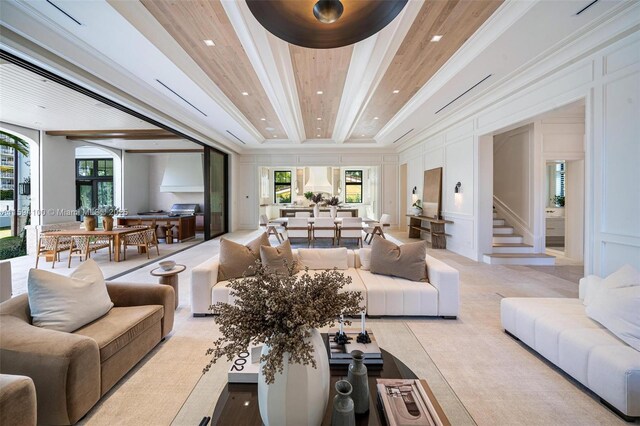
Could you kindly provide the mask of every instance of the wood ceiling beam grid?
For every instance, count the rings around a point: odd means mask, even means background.
[[[137,140],[150,140],[183,139],[182,137],[171,132],[161,129],[129,129],[127,130],[58,130],[46,131],[46,134],[52,136],[64,136],[72,140],[93,140],[114,139]]]
[[[502,4],[503,0],[453,0],[447,1],[427,0],[415,20],[367,106],[354,127],[350,139],[372,139],[428,81],[490,16]],[[432,35],[444,35],[440,42],[431,42]],[[392,92],[399,89],[397,95]]]
[[[289,45],[290,49],[300,107],[302,114],[307,139],[331,139],[336,121],[353,50],[353,46],[347,46],[335,49],[312,49]],[[320,90],[323,94],[317,94]]]
[[[265,139],[273,139],[275,134],[277,139],[287,138],[286,133],[247,56],[224,9],[219,0],[192,0],[188,1],[170,0],[140,0],[144,6],[220,89]],[[212,40],[216,46],[206,46],[203,40]],[[244,96],[243,91],[249,94]]]

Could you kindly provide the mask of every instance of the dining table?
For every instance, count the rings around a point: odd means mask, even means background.
[[[122,239],[128,234],[138,232],[149,228],[145,227],[126,227],[124,228],[115,228],[111,230],[98,229],[91,231],[80,229],[66,230],[52,231],[47,233],[48,236],[61,237],[94,236],[107,236],[113,239],[114,255],[114,261],[119,263],[121,255],[120,250]]]
[[[371,236],[378,235],[386,239],[383,229],[383,225],[380,224],[377,220],[369,218],[362,218],[362,223],[367,226],[367,228],[371,227],[374,228],[370,232]],[[281,217],[269,221],[267,225],[267,229],[276,225],[282,226],[286,229],[290,217]],[[342,224],[343,217],[335,217],[334,220],[335,225],[338,226]],[[315,217],[309,217],[307,219],[310,226],[315,222]],[[280,238],[277,232],[274,227],[274,232],[280,243]],[[366,229],[364,225],[362,229]]]

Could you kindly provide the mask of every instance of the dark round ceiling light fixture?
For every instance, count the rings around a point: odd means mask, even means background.
[[[313,13],[317,20],[323,23],[328,24],[334,23],[336,21],[341,17],[344,11],[344,7],[340,0],[320,0],[313,6]]]
[[[369,37],[380,31],[394,19],[402,10],[409,0],[295,0],[246,0],[250,10],[259,23],[271,33],[285,41],[303,47],[323,49],[340,47],[356,43]]]

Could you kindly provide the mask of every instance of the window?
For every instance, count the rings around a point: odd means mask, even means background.
[[[555,191],[557,196],[565,197],[565,162],[555,164],[555,172],[556,176],[555,183]]]
[[[76,170],[76,174],[78,178],[92,178],[113,177],[113,159],[83,159],[81,160],[76,160],[77,169]]]
[[[114,204],[113,167],[113,159],[76,159],[76,207],[90,207],[108,206]]]
[[[291,192],[292,171],[274,171],[274,203],[291,203]]]
[[[363,180],[362,178],[363,174],[363,170],[345,170],[345,203],[362,203],[362,184]]]

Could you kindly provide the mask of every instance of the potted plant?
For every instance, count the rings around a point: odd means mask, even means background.
[[[119,213],[119,209],[112,205],[107,205],[105,206],[100,206],[98,210],[100,215],[102,216],[102,222],[104,230],[109,231],[113,230],[113,216]]]
[[[419,199],[413,203],[411,208],[410,211],[412,215],[419,215],[422,213],[422,209],[421,200]]]
[[[551,198],[552,203],[557,207],[564,207],[565,205],[565,196],[555,196]]]
[[[327,204],[329,205],[331,213],[331,217],[335,218],[337,214],[337,209],[340,203],[340,201],[338,197],[333,196],[328,201],[327,199]]]
[[[77,215],[83,216],[83,220],[86,231],[95,231],[97,222],[96,217],[96,213],[94,209],[86,207],[80,207],[77,211]]]
[[[231,281],[228,286],[235,299],[235,304],[218,303],[211,308],[218,316],[216,320],[222,337],[217,339],[207,353],[214,356],[204,370],[208,371],[213,363],[223,356],[230,360],[247,350],[250,345],[263,345],[258,380],[259,407],[263,423],[267,425],[284,424],[321,424],[329,395],[329,367],[325,344],[317,328],[331,325],[343,314],[356,314],[362,311],[360,305],[362,297],[359,293],[339,291],[351,280],[337,270],[325,271],[312,275],[307,272],[297,277],[292,266],[287,274],[271,274],[257,261],[254,276]],[[300,410],[298,405],[291,403],[291,392],[297,392],[296,399],[305,394],[304,404],[310,410]]]
[[[324,199],[323,195],[320,192],[312,196],[311,200],[315,203],[313,207],[313,216],[315,217],[319,217],[319,205]]]

